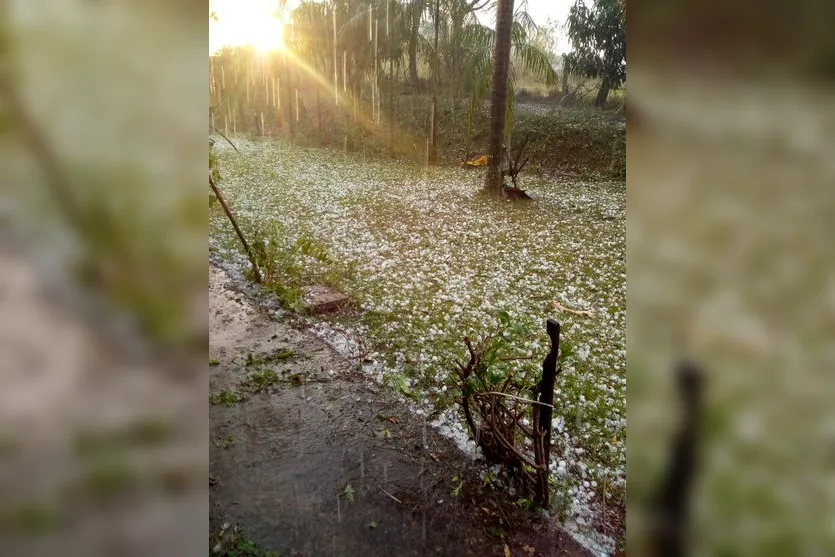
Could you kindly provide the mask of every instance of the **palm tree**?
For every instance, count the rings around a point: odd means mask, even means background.
[[[427,0],[411,0],[408,5],[410,18],[408,46],[408,55],[409,79],[414,90],[418,85],[417,60],[418,48],[420,40],[420,26],[423,14],[427,7]]]
[[[505,116],[507,99],[511,44],[511,28],[513,20],[513,0],[498,0],[496,11],[496,34],[494,56],[491,103],[491,117],[489,151],[489,165],[484,189],[499,196],[502,191],[502,178],[499,170],[501,162],[503,141],[505,130]]]

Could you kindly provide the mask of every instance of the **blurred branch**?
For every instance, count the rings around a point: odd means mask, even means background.
[[[9,117],[14,125],[20,132],[27,148],[35,158],[46,175],[48,185],[57,200],[60,207],[68,221],[81,233],[84,229],[84,225],[79,210],[74,201],[71,194],[72,186],[69,179],[61,167],[58,157],[49,144],[37,123],[28,113],[10,77],[4,73],[0,73],[0,101],[6,104],[9,110]]]

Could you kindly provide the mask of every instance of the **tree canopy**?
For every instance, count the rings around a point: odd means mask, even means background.
[[[626,80],[625,2],[621,0],[592,0],[591,7],[583,0],[577,0],[570,10],[567,22],[567,31],[573,50],[566,58],[566,68],[575,74],[591,78],[599,78],[601,82],[595,104],[599,106],[605,103],[610,90],[620,88]]]

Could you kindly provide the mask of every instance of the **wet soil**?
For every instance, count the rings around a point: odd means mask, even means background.
[[[237,291],[224,272],[212,265],[210,283],[210,386],[212,393],[238,388],[248,377],[266,367],[276,371],[276,382],[248,394],[244,402],[211,405],[210,492],[210,526],[214,534],[225,523],[238,524],[255,543],[286,555],[311,556],[478,555],[590,556],[589,552],[553,525],[553,520],[519,508],[508,495],[484,486],[477,476],[477,465],[431,427],[361,374],[355,366],[308,332],[289,315],[273,320]]]

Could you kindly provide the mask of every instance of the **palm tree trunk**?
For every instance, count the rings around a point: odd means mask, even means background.
[[[416,34],[410,39],[408,52],[409,56],[409,79],[412,85],[413,90],[417,90],[418,84],[417,61],[417,37]]]
[[[488,170],[484,189],[499,196],[502,192],[502,178],[500,172],[505,123],[510,52],[511,26],[513,18],[513,0],[498,0],[496,22],[496,32],[491,102],[491,117]]]

